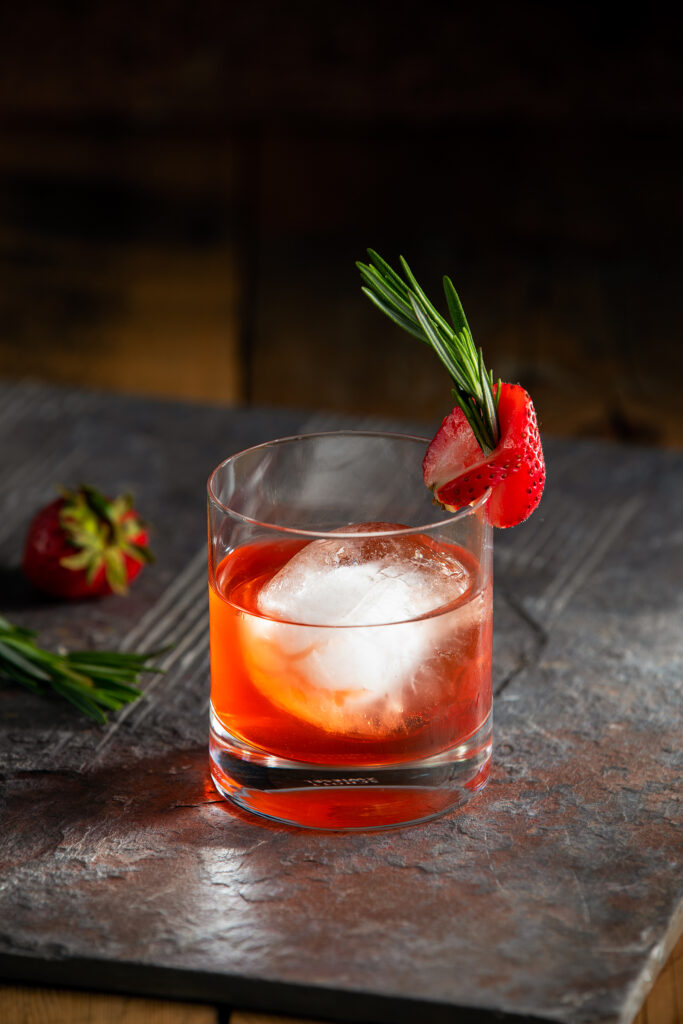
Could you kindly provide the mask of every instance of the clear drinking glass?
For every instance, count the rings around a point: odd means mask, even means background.
[[[211,660],[211,772],[219,792],[243,808],[294,825],[331,829],[377,828],[426,820],[463,802],[487,783],[491,754],[492,532],[485,515],[488,495],[453,516],[436,508],[422,480],[421,463],[428,440],[410,436],[348,431],[285,438],[251,448],[221,462],[208,481]]]

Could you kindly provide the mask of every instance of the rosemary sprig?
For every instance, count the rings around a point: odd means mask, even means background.
[[[35,632],[15,626],[0,615],[0,676],[18,683],[41,695],[54,691],[96,722],[104,725],[108,719],[105,711],[115,711],[141,697],[143,692],[136,686],[141,672],[162,672],[146,663],[163,652],[159,651],[142,654],[132,652],[78,651],[63,653],[52,653],[38,646]]]
[[[415,278],[404,258],[399,257],[405,280],[372,249],[367,249],[371,264],[357,263],[364,284],[362,291],[376,306],[401,328],[432,347],[448,371],[453,382],[453,396],[465,415],[483,452],[487,454],[497,446],[500,436],[497,407],[500,390],[500,379],[495,394],[493,376],[484,366],[482,349],[477,350],[460,300],[449,276],[442,279],[451,322],[447,321],[431,303]]]

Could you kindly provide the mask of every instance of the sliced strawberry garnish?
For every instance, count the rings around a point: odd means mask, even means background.
[[[536,508],[542,495],[545,479],[545,467],[535,411],[530,396],[520,385],[502,383],[498,405],[500,440],[492,452],[485,454],[480,447],[461,408],[457,407],[446,417],[428,449],[423,464],[423,478],[438,502],[450,509],[461,508],[476,500],[490,487],[492,492],[488,507],[488,518],[496,527],[511,527],[524,521]],[[497,395],[498,384],[493,389]]]

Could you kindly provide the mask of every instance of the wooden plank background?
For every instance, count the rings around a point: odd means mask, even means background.
[[[6,17],[0,101],[0,375],[232,403],[244,401],[431,420],[449,407],[448,383],[436,360],[382,319],[360,295],[354,262],[370,243],[393,259],[403,250],[433,294],[444,271],[452,274],[495,374],[523,381],[533,392],[545,432],[679,445],[683,438],[677,383],[683,372],[679,309],[683,85],[677,49],[682,17],[622,11],[618,24],[554,6],[491,4],[485,14],[427,0],[420,15],[381,2],[353,11],[343,3],[256,4],[252,10],[198,1],[189,20],[175,3],[160,20],[126,0],[107,13],[100,4],[75,14],[40,0],[27,11],[17,5]]]

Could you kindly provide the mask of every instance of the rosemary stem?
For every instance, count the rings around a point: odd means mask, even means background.
[[[400,327],[431,347],[448,371],[454,385],[453,396],[466,418],[483,452],[488,455],[497,446],[500,436],[498,416],[498,394],[494,395],[492,384],[493,376],[484,366],[481,349],[477,350],[460,299],[449,277],[444,277],[443,283],[451,324],[441,315],[425,294],[404,258],[399,257],[404,278],[372,249],[367,249],[371,264],[357,263],[363,283],[362,290],[375,306]]]

